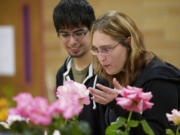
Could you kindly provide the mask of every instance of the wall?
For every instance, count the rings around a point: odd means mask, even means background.
[[[44,78],[44,55],[43,47],[41,23],[42,19],[42,10],[41,6],[42,4],[40,0],[33,1],[31,0],[1,0],[0,5],[0,25],[4,26],[5,25],[10,25],[14,27],[15,33],[15,51],[16,71],[14,76],[0,76],[0,96],[4,95],[7,91],[11,91],[14,95],[20,92],[29,92],[34,95],[45,96],[46,92]]]

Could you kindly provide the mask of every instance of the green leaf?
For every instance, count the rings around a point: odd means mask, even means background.
[[[6,131],[7,131],[9,130],[4,127],[5,126],[0,125],[0,133]]]
[[[110,124],[106,129],[105,134],[108,135],[117,135],[116,130],[120,127],[116,124],[118,123],[113,122],[112,124],[111,122],[111,126]]]
[[[137,127],[139,124],[139,122],[134,120],[130,120],[128,123],[128,127]]]
[[[84,135],[89,135],[90,133],[90,128],[88,123],[83,121],[80,121],[78,125],[78,127],[83,134]]]
[[[169,135],[175,135],[173,131],[170,129],[166,129],[166,134]]]
[[[26,135],[32,135],[32,131],[28,130],[25,130],[23,134]]]
[[[128,132],[126,131],[118,130],[116,131],[117,135],[128,135]]]
[[[125,125],[126,123],[126,119],[122,117],[118,117],[116,121],[111,123],[111,125],[109,125],[106,129],[105,134],[108,135],[121,135],[122,132],[119,128]]]
[[[122,117],[118,117],[116,121],[111,123],[112,127],[116,128],[116,129],[121,127],[125,125],[126,123],[126,119]]]
[[[142,120],[140,121],[142,126],[145,133],[149,135],[155,135],[153,131],[146,121],[147,120]]]
[[[30,135],[44,135],[44,131],[42,129],[38,128],[34,128],[29,132],[32,132]],[[30,134],[26,134],[28,135]]]
[[[90,134],[90,130],[89,126],[87,122],[79,121],[74,121],[74,120],[70,122],[66,125],[66,127],[59,129],[62,135],[88,135]]]
[[[23,133],[23,130],[28,128],[27,123],[24,121],[16,121],[12,123],[10,127],[11,131],[17,133]]]
[[[125,132],[118,134],[121,135],[128,135],[130,134],[126,131],[123,131]]]
[[[109,128],[106,128],[105,135],[121,135],[122,131],[120,130],[113,130]],[[123,134],[122,133],[122,135],[123,135]]]
[[[106,128],[109,130],[115,130],[123,126],[123,124],[119,124],[116,122],[112,122],[111,125],[110,125]]]
[[[116,129],[118,130],[106,130],[106,131],[105,135],[128,135],[128,132],[120,130],[121,129]]]
[[[116,122],[123,123],[123,125],[126,121],[126,118],[122,117],[118,117],[116,121]]]

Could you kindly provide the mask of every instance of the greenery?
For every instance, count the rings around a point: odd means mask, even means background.
[[[139,121],[135,120],[131,120],[132,111],[130,111],[128,119],[127,119],[123,117],[118,117],[116,121],[111,123],[111,125],[107,127],[105,134],[108,135],[128,135],[132,127],[133,128],[138,127],[140,124],[143,128],[144,132],[148,135],[155,135],[154,133],[146,121],[147,120],[141,120]]]
[[[5,128],[4,126],[0,125],[0,133],[6,134],[19,135],[44,135],[44,133],[46,130],[48,135],[53,135],[54,131],[55,130],[59,130],[61,134],[62,135],[88,135],[90,134],[90,130],[89,126],[87,122],[79,121],[75,118],[71,120],[66,120],[59,115],[59,118],[53,118],[52,123],[46,127],[44,127],[41,125],[33,125],[32,123],[28,123],[25,121],[15,121],[11,124],[9,128]]]

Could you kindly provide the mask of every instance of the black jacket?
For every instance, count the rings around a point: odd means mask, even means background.
[[[142,115],[138,113],[133,113],[132,119],[138,120],[143,119],[145,119],[151,127],[155,133],[157,135],[165,135],[165,129],[168,128],[176,128],[169,125],[173,124],[172,123],[170,124],[167,119],[165,114],[168,113],[172,113],[170,112],[174,109],[178,109],[178,103],[180,103],[178,96],[178,94],[180,99],[180,70],[169,64],[161,61],[157,58],[155,57],[142,71],[140,75],[136,78],[136,80],[133,85],[134,86],[141,88],[146,92],[151,91],[153,96],[152,100],[150,101],[154,103],[154,105],[151,109],[144,111]],[[106,115],[106,122],[108,125],[112,122],[115,121],[118,116],[123,116],[127,118],[129,112],[128,112],[124,110],[120,107],[116,105],[115,101],[114,101],[110,103],[109,103],[107,108]],[[145,135],[141,127],[136,128],[132,129],[130,135]]]
[[[80,114],[78,119],[81,120],[88,122],[90,126],[91,130],[91,135],[104,135],[105,133],[105,127],[106,129],[105,122],[105,113],[106,107],[103,105],[93,102],[92,99],[90,105],[85,105],[82,112]],[[61,67],[57,73],[56,78],[56,87],[60,86],[58,85],[63,85],[63,82],[67,80],[73,80],[73,77],[71,67],[72,62],[70,61],[72,60],[71,57],[68,57],[65,62],[63,66]],[[95,86],[97,82],[102,84],[107,85],[107,82],[99,78],[93,74],[93,68],[92,63],[89,67],[88,75],[87,76],[84,80],[83,82],[86,86],[87,88],[90,87],[95,87]],[[94,105],[94,103],[95,103],[96,107],[96,109],[93,109]]]

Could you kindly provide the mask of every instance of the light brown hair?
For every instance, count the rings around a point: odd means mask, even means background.
[[[110,84],[112,84],[112,78],[117,78],[117,79],[122,86],[131,85],[135,80],[137,76],[138,76],[142,69],[144,67],[147,65],[154,55],[146,50],[145,47],[142,34],[141,33],[132,19],[123,13],[122,13],[115,11],[110,11],[105,14],[99,17],[94,23],[91,32],[91,42],[92,44],[93,36],[94,32],[97,31],[104,33],[108,35],[113,39],[117,41],[127,48],[128,52],[127,60],[122,71],[119,73],[115,75],[108,75],[103,69],[101,65],[98,61],[96,57],[94,59],[95,70],[97,74],[105,78],[109,81]],[[128,43],[128,38],[132,40]]]

